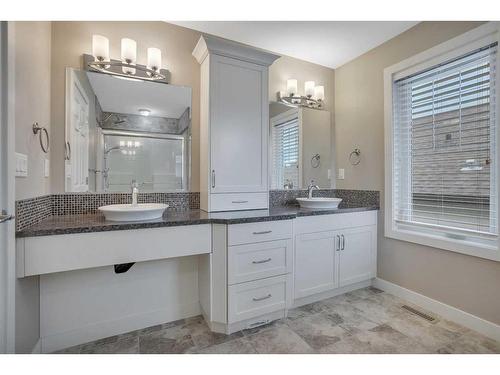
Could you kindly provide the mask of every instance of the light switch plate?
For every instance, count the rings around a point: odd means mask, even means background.
[[[338,177],[336,177],[340,180],[344,180],[345,176],[345,170],[343,168],[339,168],[338,173]]]
[[[44,175],[46,178],[50,176],[50,164],[49,159],[44,159]]]
[[[28,160],[27,155],[19,153],[16,153],[15,174],[16,177],[27,177],[28,173]]]

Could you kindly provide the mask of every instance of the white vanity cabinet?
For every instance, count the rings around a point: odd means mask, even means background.
[[[228,225],[213,225],[213,248],[211,254],[201,256],[199,262],[199,287],[201,308],[207,322],[213,331],[229,334],[239,330],[258,326],[286,316],[286,310],[291,302],[291,277],[293,257],[293,248],[292,236],[293,220],[282,220]]]
[[[268,97],[268,68],[278,56],[236,43],[203,35],[192,53],[201,65],[200,142],[200,208],[208,212],[237,210],[268,208],[268,140],[269,136]]]
[[[297,218],[295,228],[294,268],[293,272],[294,278],[293,296],[295,305],[299,305],[302,298],[319,295],[360,282],[368,280],[376,276],[376,239],[377,233],[376,218],[376,211],[317,216]]]

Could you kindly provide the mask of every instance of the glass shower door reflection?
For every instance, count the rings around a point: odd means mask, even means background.
[[[157,192],[178,191],[187,190],[185,156],[185,140],[183,136],[153,136],[149,134],[145,136],[124,134],[104,134],[104,187],[106,192],[129,192],[132,180],[137,181],[141,192]]]

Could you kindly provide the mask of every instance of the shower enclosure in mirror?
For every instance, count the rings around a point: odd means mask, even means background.
[[[67,192],[128,192],[134,179],[142,192],[172,192],[189,190],[191,137],[191,88],[125,78],[67,68],[66,97],[65,174],[65,188]]]
[[[328,188],[332,187],[331,174],[332,167],[331,138],[331,124],[330,111],[299,107],[292,107],[276,102],[271,102],[269,110],[270,116],[271,172],[271,189],[300,189],[307,188],[312,179],[320,188]]]

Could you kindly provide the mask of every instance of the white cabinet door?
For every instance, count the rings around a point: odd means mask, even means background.
[[[370,279],[376,276],[376,226],[366,226],[342,230],[338,234],[342,236],[339,254],[339,287]]]
[[[211,110],[210,127],[211,161],[211,193],[260,192],[267,192],[267,146],[268,134],[267,67],[217,55],[211,56],[210,103]]]
[[[338,256],[336,250],[337,232],[331,231],[306,234],[296,235],[295,242],[294,273],[294,298],[300,298],[333,289],[338,286],[337,268]]]

